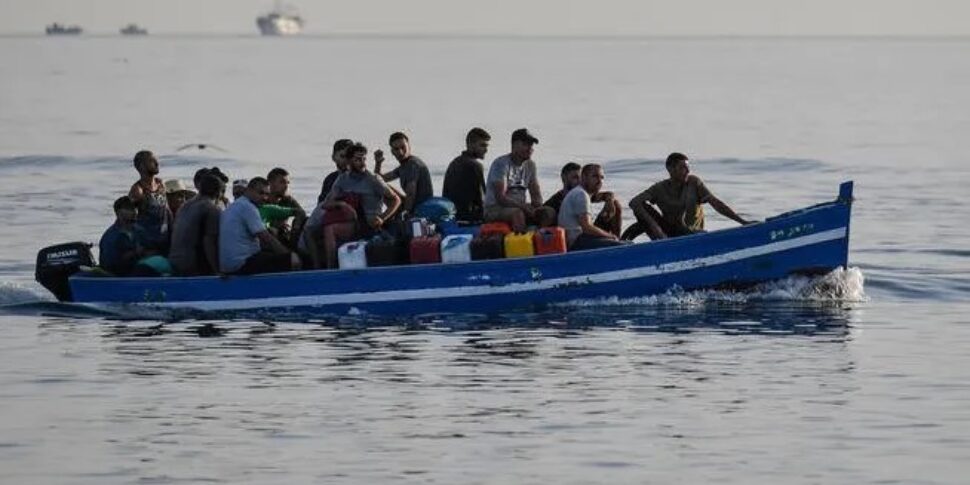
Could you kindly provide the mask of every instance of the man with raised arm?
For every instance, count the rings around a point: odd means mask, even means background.
[[[384,161],[383,151],[375,150],[375,168],[374,173],[379,176],[387,183],[400,178],[400,184],[404,194],[402,205],[402,212],[407,215],[413,214],[414,209],[422,203],[433,196],[434,192],[430,173],[424,162],[419,158],[411,153],[410,141],[406,134],[397,131],[389,136],[389,145],[392,154],[398,162],[399,166],[386,173],[382,173],[382,165]]]

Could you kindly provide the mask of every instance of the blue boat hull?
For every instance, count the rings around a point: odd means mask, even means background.
[[[556,255],[462,263],[371,268],[355,270],[310,271],[249,276],[174,278],[107,278],[80,274],[69,279],[75,302],[98,307],[126,306],[225,312],[281,311],[326,315],[357,313],[403,316],[431,313],[494,313],[583,300],[638,297],[663,293],[676,286],[685,290],[729,286],[743,286],[783,278],[792,274],[821,274],[847,265],[852,193],[852,182],[845,182],[837,200],[784,214],[757,224],[641,244]]]

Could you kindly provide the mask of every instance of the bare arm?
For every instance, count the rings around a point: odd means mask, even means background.
[[[411,215],[413,211],[417,193],[417,181],[412,181],[404,186],[403,189],[405,193],[403,200],[403,207],[404,211]]]
[[[393,189],[389,186],[387,186],[383,196],[384,202],[387,208],[386,208],[385,212],[376,217],[377,220],[369,221],[372,227],[376,228],[382,226],[385,221],[400,208],[401,203],[401,199]]]
[[[203,246],[205,257],[210,267],[215,269],[218,273],[220,266],[219,267],[218,251],[218,239],[216,235],[206,234],[203,238]]]
[[[707,201],[718,213],[743,225],[751,223],[751,221],[748,221],[742,218],[730,207],[725,203],[716,197],[712,195],[709,196]]]
[[[641,224],[645,225],[644,229],[650,238],[655,240],[660,239],[664,239],[667,237],[657,221],[654,219],[646,209],[647,200],[648,196],[645,190],[633,198],[630,202],[629,206],[634,213],[636,218]]]
[[[530,200],[533,207],[538,207],[542,206],[543,200],[540,187],[537,178],[533,178],[530,182],[529,186]]]
[[[618,238],[613,234],[596,227],[593,223],[590,214],[586,213],[579,216],[579,223],[583,234],[587,234],[593,236],[602,237],[614,240]]]
[[[259,240],[262,246],[270,248],[272,252],[279,254],[287,254],[291,252],[288,249],[266,230],[256,233],[256,236]]]

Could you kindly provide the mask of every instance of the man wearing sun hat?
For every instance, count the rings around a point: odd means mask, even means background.
[[[179,209],[185,202],[187,200],[195,196],[197,194],[188,188],[186,184],[181,180],[177,179],[171,179],[164,182],[165,192],[169,207],[173,215],[177,215]]]

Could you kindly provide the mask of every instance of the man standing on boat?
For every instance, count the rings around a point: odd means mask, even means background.
[[[402,205],[402,213],[409,217],[418,206],[433,196],[434,192],[430,172],[422,160],[411,153],[410,141],[406,134],[398,131],[389,136],[389,145],[392,154],[400,165],[387,173],[382,173],[382,166],[384,159],[382,150],[375,150],[375,168],[374,173],[379,176],[387,183],[400,178],[400,184],[404,194]]]
[[[474,127],[466,134],[466,149],[449,164],[444,178],[442,195],[453,202],[456,207],[456,218],[460,221],[479,223],[483,221],[483,200],[485,189],[483,159],[487,152],[491,138],[490,134],[482,128]]]
[[[708,203],[719,213],[741,224],[749,224],[753,222],[741,218],[734,210],[711,193],[698,175],[691,174],[687,155],[675,152],[667,156],[666,167],[670,178],[654,184],[633,198],[629,205],[638,220],[623,233],[622,240],[632,240],[644,232],[654,240],[691,234],[704,231],[704,217],[703,204]],[[651,205],[657,205],[659,212]]]
[[[335,165],[335,170],[326,176],[322,184],[321,191],[318,197],[318,204],[325,200],[337,178],[343,173],[347,171],[347,161],[345,151],[347,148],[353,145],[353,141],[348,139],[341,139],[334,143],[331,158]]]
[[[597,164],[588,164],[581,168],[581,182],[567,193],[563,199],[558,214],[558,225],[566,231],[567,242],[569,251],[578,251],[623,245],[616,235],[597,227],[593,222],[591,211],[591,199],[600,193],[605,175],[601,166]]]
[[[515,232],[524,232],[527,224],[550,225],[555,217],[551,209],[542,207],[543,201],[537,175],[535,162],[531,159],[534,145],[538,143],[538,139],[525,128],[521,128],[514,131],[511,138],[511,152],[496,159],[491,164],[486,182],[484,218],[486,222],[500,221],[509,223]]]
[[[153,152],[146,150],[137,152],[133,160],[134,168],[139,172],[139,180],[132,185],[128,195],[130,199],[138,208],[138,217],[137,222],[143,230],[143,240],[140,241],[149,254],[164,254],[168,252],[170,232],[173,216],[168,204],[164,183],[158,176],[159,172],[159,163]]]

